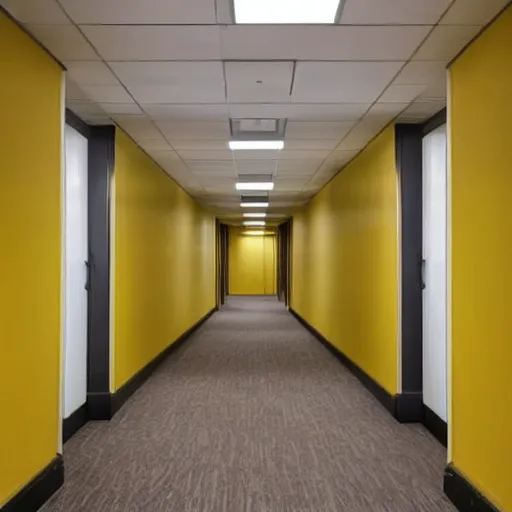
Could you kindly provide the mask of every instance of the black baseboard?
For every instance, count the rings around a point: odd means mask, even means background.
[[[450,464],[445,468],[443,487],[444,491],[448,497],[459,511],[464,512],[499,512],[499,510],[492,504],[470,483]]]
[[[216,307],[211,310],[195,324],[178,338],[175,342],[170,345],[131,378],[118,390],[114,393],[98,393],[88,394],[88,418],[91,420],[110,420],[115,414],[126,402],[144,383],[160,364],[175,350],[191,336],[203,323],[207,321],[218,308]]]
[[[64,469],[62,455],[57,455],[46,467],[15,496],[2,507],[2,512],[36,512],[62,485],[64,481]]]
[[[397,420],[402,423],[418,423],[423,421],[423,394],[420,392],[404,392],[395,395],[395,408],[394,415]]]
[[[377,382],[358,366],[342,352],[333,345],[303,318],[291,308],[288,309],[302,325],[307,329],[343,364],[351,371],[388,411],[395,416],[396,405],[395,402],[395,397],[388,392]]]
[[[62,435],[63,443],[70,439],[81,427],[85,425],[88,420],[87,409],[87,404],[84,404],[80,407],[67,418],[63,419]]]
[[[443,420],[435,413],[428,407],[425,404],[423,407],[423,423],[425,426],[432,434],[443,446],[447,447],[448,436],[447,431],[447,423]]]

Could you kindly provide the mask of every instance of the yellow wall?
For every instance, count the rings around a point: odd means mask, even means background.
[[[115,390],[119,387],[211,310],[216,305],[215,276],[215,219],[178,186],[119,129],[116,136],[115,191],[115,299],[114,356]]]
[[[510,129],[512,118],[512,98],[510,91],[512,80],[512,8],[510,8],[451,66],[451,108],[449,121],[451,126],[452,254],[452,453],[454,465],[490,499],[504,511],[512,511],[512,380],[511,373],[512,351],[512,275],[511,271],[512,253],[512,142]]]
[[[258,236],[244,235],[241,229],[232,227],[229,231],[229,293],[233,295],[276,295],[276,259],[275,236]]]
[[[24,486],[55,457],[58,449],[59,411],[61,255],[61,71],[58,65],[25,34],[0,12],[0,297],[0,506]]]
[[[293,217],[292,258],[292,308],[340,350],[391,393],[397,393],[397,315],[398,301],[397,176],[396,172],[394,127],[389,127],[380,135],[303,209]]]

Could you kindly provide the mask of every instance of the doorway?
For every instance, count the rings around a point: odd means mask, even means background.
[[[64,261],[63,300],[64,306],[63,321],[63,443],[73,435],[86,421],[87,377],[88,294],[88,138],[70,125],[66,123],[64,137],[65,166],[64,171],[64,210],[63,229]]]
[[[447,399],[447,247],[446,243],[447,233],[447,134],[445,123],[423,136],[423,233],[422,276],[423,298],[423,400],[425,408],[425,421],[435,428],[445,430],[439,435],[446,445]]]

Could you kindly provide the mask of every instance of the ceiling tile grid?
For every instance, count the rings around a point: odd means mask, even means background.
[[[275,188],[270,193],[270,212],[279,218],[311,198],[392,120],[419,124],[446,105],[446,64],[508,3],[503,0],[345,0],[338,25],[233,25],[230,0],[115,0],[0,0],[1,4],[67,68],[66,105],[90,124],[116,123],[185,190],[219,214],[241,216],[240,195],[234,188],[238,176],[271,175]],[[256,119],[269,120],[284,127],[284,149],[280,151],[230,151],[231,125]]]

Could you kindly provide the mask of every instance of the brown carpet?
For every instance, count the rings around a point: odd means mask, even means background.
[[[66,484],[45,507],[43,511],[82,512],[146,511],[151,512],[338,512],[437,512],[454,510],[442,493],[441,484],[446,452],[421,425],[399,425],[348,371],[290,315],[275,298],[229,298],[229,304],[216,314],[188,341],[170,357],[109,423],[90,423],[65,445]]]

